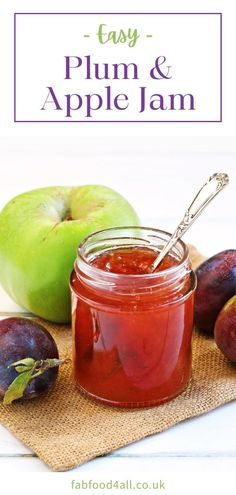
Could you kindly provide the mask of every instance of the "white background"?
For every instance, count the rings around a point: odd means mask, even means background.
[[[3,204],[13,196],[25,190],[50,185],[105,184],[116,189],[130,200],[144,223],[172,231],[175,227],[198,189],[213,172],[227,172],[230,177],[230,185],[215,200],[186,235],[186,240],[196,244],[200,250],[209,255],[217,251],[235,245],[235,228],[231,225],[235,222],[236,156],[233,138],[210,139],[206,138],[179,138],[163,139],[143,137],[141,141],[133,137],[118,136],[114,138],[80,138],[32,137],[14,138],[14,147],[12,138],[0,139],[1,181],[1,189],[0,204]],[[205,236],[204,225],[210,221],[212,226]]]
[[[236,137],[235,115],[236,111],[235,88],[235,27],[236,9],[231,0],[198,1],[190,5],[189,1],[155,1],[137,2],[120,0],[119,3],[107,1],[86,2],[65,0],[42,0],[36,3],[29,0],[8,0],[0,5],[0,50],[1,62],[0,85],[0,207],[15,195],[25,190],[46,185],[69,184],[102,183],[113,187],[125,195],[137,209],[144,224],[172,230],[197,189],[212,172],[219,171],[229,172],[231,184],[208,208],[186,236],[185,240],[193,243],[207,256],[226,248],[235,247]],[[12,12],[17,11],[96,11],[115,11],[119,10],[160,11],[222,11],[224,18],[224,118],[223,124],[103,124],[92,127],[81,124],[13,124],[13,23]],[[0,428],[0,460],[1,482],[7,495],[17,492],[21,495],[31,488],[37,494],[50,489],[64,494],[72,493],[67,480],[75,478],[121,477],[132,478],[141,472],[144,478],[163,477],[169,480],[168,494],[203,493],[230,493],[234,484],[236,461],[235,422],[235,402],[201,417],[181,424],[159,435],[154,436],[123,449],[109,457],[100,458],[86,464],[73,473],[52,475],[50,479],[42,474],[48,468],[9,433],[4,428]],[[1,291],[1,311],[20,311],[11,300]]]

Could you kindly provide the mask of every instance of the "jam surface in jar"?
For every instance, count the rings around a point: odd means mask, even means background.
[[[91,262],[92,265],[105,271],[120,274],[136,275],[149,274],[150,268],[158,253],[152,249],[143,247],[134,247],[132,248],[120,248],[108,250],[94,258]],[[177,265],[178,261],[172,256],[167,254],[155,271],[161,271]]]
[[[193,294],[190,270],[180,276],[164,276],[168,271],[178,266],[179,260],[168,254],[155,271],[159,277],[157,281],[154,274],[150,274],[148,269],[158,254],[154,249],[138,246],[107,249],[90,259],[89,264],[92,268],[99,269],[107,279],[100,285],[96,283],[96,273],[94,272],[94,280],[87,279],[79,269],[73,272],[71,277],[73,344],[73,363],[75,379],[80,391],[98,401],[111,405],[123,407],[145,407],[159,404],[176,396],[187,386],[191,373],[191,338],[193,322]],[[110,287],[109,274],[117,274]],[[144,280],[140,289],[140,279]],[[150,286],[150,276],[153,281]]]

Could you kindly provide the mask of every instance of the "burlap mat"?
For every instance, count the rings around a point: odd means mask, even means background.
[[[43,398],[14,404],[10,406],[4,406],[0,403],[0,421],[54,470],[61,471],[68,470],[100,455],[104,454],[152,434],[160,432],[184,420],[207,412],[236,398],[236,367],[228,362],[216,347],[213,339],[205,337],[195,332],[193,339],[193,376],[191,382],[185,392],[170,402],[154,408],[136,410],[112,408],[97,404],[81,396],[73,384],[70,365],[65,365],[61,367],[58,380],[53,391]],[[71,349],[71,339],[69,327],[60,327],[43,322],[56,339],[60,352],[60,356],[70,355]],[[204,259],[195,249],[191,247],[191,255],[194,267]]]

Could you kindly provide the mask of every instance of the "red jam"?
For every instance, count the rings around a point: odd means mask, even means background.
[[[120,274],[136,275],[147,274],[150,272],[150,268],[158,253],[148,248],[140,248],[131,248],[113,249],[101,254],[91,261],[92,265],[105,271]],[[156,271],[166,270],[166,269],[177,265],[178,261],[173,256],[167,255],[157,268]]]
[[[71,277],[73,340],[73,352],[74,374],[77,385],[82,392],[98,401],[112,405],[127,407],[141,407],[155,405],[175,397],[186,387],[191,374],[191,339],[193,319],[193,285],[188,262],[185,270],[179,271],[180,260],[168,254],[154,274],[149,274],[149,267],[157,256],[157,252],[149,248],[137,246],[135,247],[110,248],[97,254],[89,259],[87,273],[83,263],[77,262]]]

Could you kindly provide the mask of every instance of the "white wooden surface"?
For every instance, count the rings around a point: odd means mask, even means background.
[[[228,153],[226,144],[216,153],[212,149],[208,149],[205,141],[190,143],[189,148],[181,151],[178,144],[175,151],[169,143],[169,152],[165,151],[164,143],[146,141],[141,143],[131,139],[124,141],[122,148],[116,140],[108,143],[95,142],[88,152],[88,143],[50,141],[41,138],[30,143],[24,138],[13,143],[9,141],[0,142],[0,158],[4,166],[1,170],[0,195],[0,206],[17,193],[36,187],[54,184],[85,183],[103,183],[115,188],[128,197],[139,213],[143,224],[156,226],[169,230],[173,229],[196,189],[209,174],[215,171],[228,171],[231,176],[231,186],[221,199],[215,200],[215,207],[211,206],[188,234],[185,240],[194,244],[205,254],[209,256],[219,251],[235,246],[235,213],[236,165],[235,152],[231,149]],[[235,429],[236,403],[234,402],[198,418],[186,421],[164,432],[133,444],[104,457],[100,457],[74,470],[80,474],[92,476],[121,472],[125,475],[134,472],[150,473],[159,472],[233,472],[236,468],[236,440]],[[48,472],[49,468],[7,430],[0,425],[0,472]],[[22,311],[8,297],[0,288],[0,317]]]

